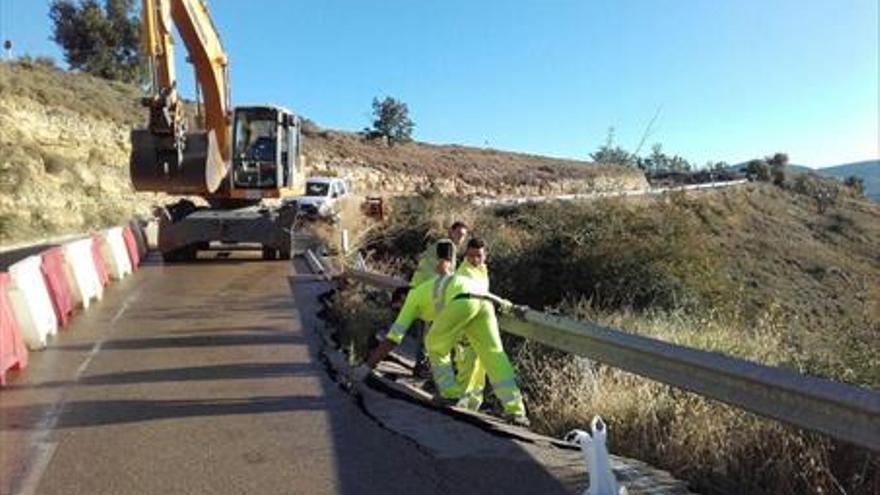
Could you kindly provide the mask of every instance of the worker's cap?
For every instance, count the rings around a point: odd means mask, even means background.
[[[447,240],[442,240],[437,243],[436,248],[437,259],[443,260],[452,261],[455,253],[455,249],[454,245],[451,241]]]

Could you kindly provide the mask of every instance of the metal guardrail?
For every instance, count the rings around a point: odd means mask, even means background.
[[[307,249],[305,253],[305,258],[308,265],[311,271],[316,274],[326,277],[329,275],[327,271],[318,257],[311,249]]]
[[[523,320],[505,316],[499,318],[502,330],[568,352],[592,359],[618,368],[802,428],[826,434],[837,439],[880,452],[880,393],[870,390],[763,365],[713,352],[708,352],[628,333],[589,322],[529,310]],[[371,285],[388,289],[408,286],[405,281],[385,275],[358,270],[346,270],[346,277]]]
[[[749,182],[746,178],[737,180],[697,184],[616,191],[606,191],[586,193],[568,194],[549,196],[524,196],[512,198],[478,198],[471,201],[475,206],[507,206],[520,204],[555,201],[595,200],[600,199],[649,195],[658,195],[673,192],[723,188],[745,184]]]

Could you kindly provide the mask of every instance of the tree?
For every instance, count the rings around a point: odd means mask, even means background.
[[[669,156],[662,151],[662,146],[659,142],[652,146],[652,153],[647,157],[638,159],[638,167],[647,172],[651,173],[674,172],[689,172],[692,168],[691,164],[685,159],[679,155]]]
[[[637,166],[637,161],[635,156],[622,148],[614,145],[614,129],[612,126],[608,131],[606,143],[590,156],[593,161],[598,163],[633,167]]]
[[[79,0],[78,4],[72,0],[51,0],[49,16],[53,24],[52,39],[62,48],[66,61],[72,69],[79,70],[107,79],[129,82],[138,82],[144,75],[139,52],[140,24],[135,12],[134,0],[105,0],[103,10],[97,0]]]
[[[638,159],[638,167],[645,171],[650,173],[663,171],[667,169],[668,158],[662,151],[662,145],[659,143],[655,143],[652,147],[652,153],[647,157]]]
[[[844,184],[855,192],[858,197],[864,196],[865,189],[864,184],[864,178],[859,176],[852,175],[847,177],[844,182]]]
[[[747,177],[751,180],[756,180],[764,182],[769,182],[771,178],[770,172],[770,168],[766,161],[762,159],[753,159],[746,164],[746,171]]]
[[[765,162],[768,164],[773,183],[776,185],[781,187],[784,183],[786,175],[785,168],[788,165],[789,159],[788,155],[784,153],[777,153],[770,157],[765,158]]]
[[[387,95],[384,99],[374,98],[372,104],[372,109],[374,121],[372,129],[366,129],[366,134],[368,138],[372,138],[383,137],[390,146],[395,142],[405,142],[410,140],[413,129],[415,125],[408,115],[408,106],[404,103]]]

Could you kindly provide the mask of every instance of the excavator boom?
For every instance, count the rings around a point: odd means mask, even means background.
[[[228,79],[228,59],[203,0],[142,0],[143,48],[151,66],[152,94],[143,101],[150,110],[148,129],[132,131],[131,179],[136,190],[163,192],[173,194],[208,195],[218,190],[227,175],[230,158],[231,118]],[[205,131],[191,131],[186,130],[185,110],[178,92],[174,63],[174,44],[172,34],[172,23],[177,26],[196,74],[196,80],[204,95]]]

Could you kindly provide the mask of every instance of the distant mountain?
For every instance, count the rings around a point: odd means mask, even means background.
[[[855,176],[862,177],[864,181],[866,196],[873,201],[880,202],[880,160],[869,160],[816,169],[801,165],[793,164],[786,165],[788,172],[801,173],[808,173],[836,179],[843,181],[850,176]],[[725,170],[736,171],[744,171],[748,162],[743,162],[729,167]]]
[[[813,172],[826,176],[838,178],[841,181],[850,176],[857,176],[863,178],[865,187],[866,196],[875,201],[880,202],[880,160],[869,160],[867,161],[857,162],[813,170]]]

